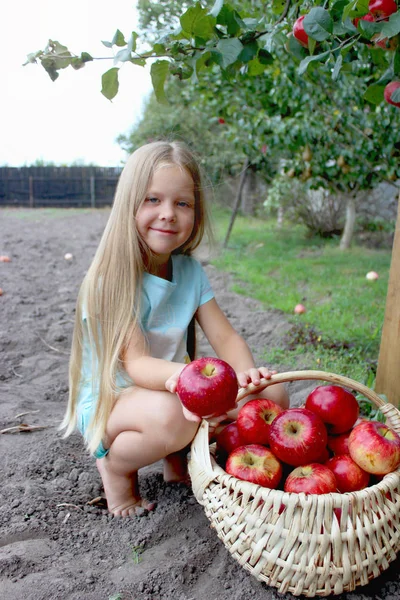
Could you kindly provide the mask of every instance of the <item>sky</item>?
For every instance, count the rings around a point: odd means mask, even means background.
[[[101,93],[101,74],[113,66],[113,60],[100,60],[89,63],[81,70],[75,71],[70,67],[61,71],[58,79],[53,83],[41,64],[22,66],[28,54],[45,48],[49,39],[57,40],[75,54],[86,51],[94,57],[110,56],[110,51],[100,41],[111,41],[116,30],[120,29],[127,39],[136,30],[138,20],[135,0],[15,0],[1,3],[0,20],[0,166],[28,166],[38,161],[51,162],[57,165],[90,164],[101,166],[119,166],[127,156],[116,142],[117,136],[128,132],[141,116],[145,100],[152,90],[149,69],[125,63],[120,70],[120,85],[118,94],[111,103]]]

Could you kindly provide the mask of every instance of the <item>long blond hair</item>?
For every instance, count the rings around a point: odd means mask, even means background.
[[[111,212],[103,234],[91,265],[82,283],[78,297],[69,368],[69,399],[65,415],[60,427],[65,430],[65,437],[73,432],[77,424],[77,404],[81,383],[82,358],[85,334],[92,350],[92,382],[93,392],[98,394],[98,400],[87,434],[87,445],[90,452],[94,452],[103,438],[107,422],[119,390],[116,384],[116,375],[121,364],[121,356],[136,328],[140,326],[140,291],[143,271],[151,265],[151,252],[138,235],[136,224],[136,214],[144,200],[153,175],[158,168],[165,166],[179,166],[189,172],[194,182],[195,208],[194,226],[189,239],[173,253],[190,254],[200,243],[208,223],[200,170],[194,155],[184,143],[159,141],[142,146],[130,156],[120,176]],[[83,305],[87,314],[85,331],[82,316]]]

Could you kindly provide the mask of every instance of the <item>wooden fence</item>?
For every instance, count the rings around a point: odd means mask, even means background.
[[[44,207],[48,206],[57,207],[99,207],[111,205],[113,200],[116,185],[122,168],[84,167],[48,167],[0,167],[0,206]]]

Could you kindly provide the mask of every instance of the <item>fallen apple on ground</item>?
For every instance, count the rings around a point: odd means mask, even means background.
[[[305,408],[292,408],[285,410],[277,416],[270,425],[269,436],[269,441],[271,449],[278,458],[289,465],[298,466],[319,460],[327,443],[327,431],[325,425],[318,415]]]
[[[350,434],[348,443],[350,456],[362,469],[369,473],[376,475],[384,475],[396,470],[400,463],[400,436],[393,430],[385,424],[375,421],[364,421],[355,426]]]
[[[222,415],[236,406],[236,399],[238,391],[238,384],[236,374],[232,367],[223,360],[213,357],[202,357],[190,363],[184,367],[179,376],[176,391],[183,405],[191,412],[203,418]]]
[[[282,466],[280,462],[272,452],[264,446],[255,444],[237,447],[228,457],[225,469],[227,473],[241,480],[247,481],[267,488],[276,489],[282,476]]]
[[[270,426],[273,421],[283,410],[278,404],[266,398],[256,398],[244,404],[239,411],[237,419],[237,426],[241,437],[246,444],[268,444]]]
[[[311,463],[296,468],[289,474],[285,482],[284,487],[284,492],[290,492],[310,494],[318,494],[316,495],[331,493],[337,491],[337,487],[335,475],[327,466],[317,463]]]
[[[366,279],[372,281],[377,280],[379,277],[378,273],[374,271],[371,271],[366,274]]]
[[[297,314],[302,314],[306,313],[306,309],[304,305],[302,304],[297,304],[294,309],[294,313]]]
[[[327,426],[330,434],[336,434],[343,433],[351,429],[359,415],[359,406],[355,396],[340,386],[329,385],[327,386],[319,386],[312,391],[306,399],[305,408],[317,414]]]
[[[355,463],[352,458],[347,454],[336,456],[328,460],[325,464],[335,475],[338,490],[342,493],[358,491],[368,486],[370,478],[370,475]]]

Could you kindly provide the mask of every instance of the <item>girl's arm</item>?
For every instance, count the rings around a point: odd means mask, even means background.
[[[237,332],[232,326],[214,298],[198,308],[196,315],[197,320],[217,356],[231,365],[237,374],[239,385],[244,388],[250,383],[257,385],[260,381],[261,377],[268,378],[273,374],[265,367],[257,368],[252,354],[249,347],[244,339]],[[285,408],[288,406],[288,396],[285,387],[281,384],[276,384],[269,387],[264,391],[257,394],[257,396],[265,396],[276,402]],[[244,399],[241,405],[248,401],[249,397]],[[231,418],[236,416],[230,413]]]
[[[184,367],[185,363],[177,363],[161,359],[151,357],[148,353],[143,333],[138,330],[132,337],[122,357],[123,365],[128,374],[137,386],[154,390],[165,390],[167,381],[174,375],[180,372]]]

